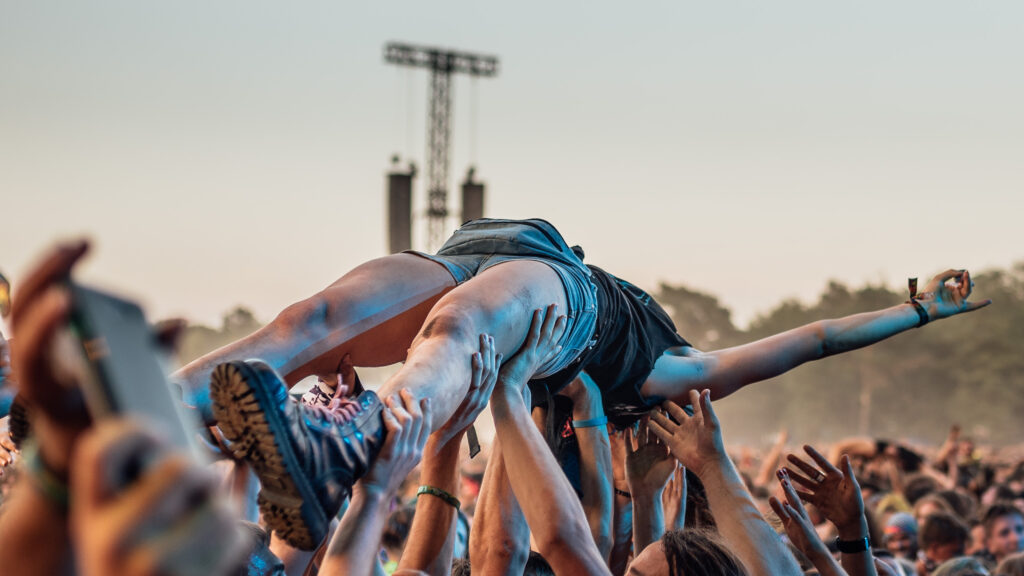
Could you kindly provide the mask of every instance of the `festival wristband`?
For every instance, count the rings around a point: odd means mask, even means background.
[[[835,541],[836,547],[841,553],[848,554],[855,554],[865,552],[870,550],[870,541],[868,537],[855,540],[842,540],[837,537]]]
[[[596,418],[585,420],[572,420],[572,426],[574,429],[594,427],[602,426],[607,424],[608,420],[606,416],[601,416]]]
[[[919,319],[918,323],[915,327],[919,328],[925,325],[930,321],[930,317],[924,307],[917,298],[917,278],[908,278],[908,286],[910,297],[906,303],[911,304],[918,315]]]
[[[457,510],[460,510],[461,506],[460,501],[448,492],[439,488],[427,485],[421,485],[417,492],[417,497],[424,494],[432,495],[442,500],[453,507]]]
[[[36,444],[30,442],[21,453],[24,460],[24,467],[33,484],[43,496],[64,513],[68,510],[69,496],[67,483],[48,467],[44,461]]]

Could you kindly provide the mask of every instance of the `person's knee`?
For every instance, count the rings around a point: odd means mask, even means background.
[[[321,293],[290,305],[280,312],[272,323],[281,329],[294,330],[306,329],[318,325],[326,325],[328,317],[328,305],[326,300]]]
[[[358,309],[343,300],[332,299],[326,292],[320,292],[306,299],[286,307],[275,319],[273,325],[277,328],[290,333],[300,332],[308,334],[315,334],[319,331],[329,331],[335,327],[342,326],[358,321]]]
[[[446,305],[431,314],[420,333],[419,337],[425,339],[442,338],[463,341],[474,341],[478,336],[478,331],[476,319],[476,315],[473,311],[461,306],[453,305]]]

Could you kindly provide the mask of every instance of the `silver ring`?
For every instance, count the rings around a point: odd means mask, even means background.
[[[815,476],[815,481],[819,483],[823,482],[826,477],[824,473],[818,471],[816,477]]]

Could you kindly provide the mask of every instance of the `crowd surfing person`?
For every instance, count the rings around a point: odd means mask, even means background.
[[[271,526],[289,542],[304,549],[318,546],[354,481],[364,473],[384,442],[386,428],[379,412],[396,402],[400,391],[432,402],[431,431],[441,428],[465,398],[472,367],[463,360],[477,350],[480,335],[487,335],[499,360],[512,356],[525,340],[532,323],[555,338],[556,351],[527,378],[539,396],[557,393],[584,372],[598,385],[606,417],[619,425],[628,424],[666,399],[685,404],[692,389],[710,389],[713,398],[722,398],[750,383],[777,376],[805,362],[863,347],[926,323],[986,306],[988,302],[968,302],[973,286],[967,271],[950,270],[933,278],[921,293],[889,308],[810,324],[742,346],[704,353],[696,350],[677,334],[669,317],[648,294],[595,266],[584,265],[580,247],[569,247],[555,228],[544,220],[480,220],[465,223],[435,255],[413,252],[384,257],[359,266],[316,295],[285,309],[275,320],[252,335],[194,361],[178,373],[190,403],[233,444],[236,456],[250,463],[263,482],[260,507]],[[338,418],[321,418],[288,397],[288,386],[305,376],[334,373],[346,355],[355,367],[391,364],[404,360],[404,365],[378,392],[366,391]]]
[[[0,509],[0,567],[15,574],[253,574],[270,573],[369,574],[376,570],[382,533],[403,482],[420,462],[413,519],[395,573],[447,574],[453,568],[484,574],[623,574],[799,574],[809,568],[823,574],[906,573],[902,564],[883,564],[871,549],[873,512],[863,496],[851,458],[830,461],[811,447],[777,471],[776,495],[765,504],[764,486],[750,486],[725,450],[721,427],[711,405],[715,377],[693,382],[679,402],[645,399],[646,418],[626,429],[605,426],[605,406],[614,417],[639,411],[605,399],[616,392],[584,372],[564,391],[573,404],[571,434],[577,441],[579,490],[570,483],[536,424],[533,395],[553,388],[527,385],[563,351],[568,318],[544,306],[529,316],[519,344],[506,357],[500,333],[473,337],[473,349],[437,373],[442,378],[466,377],[437,383],[437,390],[460,388],[465,392],[449,414],[439,415],[437,398],[401,388],[368,410],[365,393],[324,407],[314,393],[305,404],[291,399],[266,363],[227,363],[214,380],[214,397],[238,393],[237,423],[256,425],[281,417],[254,436],[225,430],[234,455],[262,455],[248,443],[285,445],[282,428],[322,444],[339,443],[331,458],[312,459],[310,452],[291,455],[310,470],[302,474],[250,457],[263,483],[261,525],[232,530],[235,522],[208,471],[165,448],[135,424],[114,420],[93,424],[75,400],[75,383],[63,380],[51,363],[49,342],[66,317],[68,302],[61,286],[85,248],[74,245],[54,252],[25,282],[14,303],[13,332],[19,337],[13,360],[20,391],[31,410],[33,448],[26,451],[10,497]],[[822,335],[817,356],[872,343],[901,327],[901,311],[922,319],[913,304],[793,331],[750,346],[794,355],[809,331]],[[469,557],[453,563],[460,520],[458,457],[461,442],[474,418],[489,404],[498,434],[485,471],[469,536]],[[286,483],[307,482],[327,493],[355,481],[339,523],[329,522],[318,553],[303,552],[277,537],[302,521],[303,504],[288,501]],[[926,290],[927,317],[935,319],[968,309],[969,276],[958,273],[936,278]],[[718,354],[679,350],[674,358],[702,358],[712,373],[725,362],[753,361],[740,350]],[[1002,497],[1020,497],[1018,469],[979,486]],[[384,431],[372,457],[356,451],[365,424],[376,418]],[[905,495],[918,479],[902,470],[874,493]],[[324,372],[324,381],[348,393],[357,388],[349,376]],[[440,352],[450,343],[422,333],[416,347]],[[128,485],[113,484],[108,470],[137,469]],[[280,404],[276,413],[254,396],[261,394]],[[937,473],[935,491],[954,490]],[[1013,559],[1009,544],[999,549],[1006,563]],[[989,544],[1013,540],[1007,533]],[[244,419],[246,409],[263,418]],[[633,390],[642,395],[646,381]]]

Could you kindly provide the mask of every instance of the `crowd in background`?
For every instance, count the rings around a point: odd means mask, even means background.
[[[10,314],[12,343],[0,337],[0,397],[4,415],[0,444],[0,574],[176,574],[602,574],[773,574],[1024,575],[1024,463],[1019,446],[1000,449],[977,445],[954,425],[942,446],[913,446],[885,439],[852,438],[826,446],[811,438],[788,438],[784,432],[767,449],[731,448],[706,392],[693,391],[688,409],[669,402],[625,430],[607,425],[598,388],[584,375],[548,402],[536,401],[527,381],[554,346],[535,330],[515,357],[499,361],[486,334],[472,359],[473,377],[466,400],[446,424],[429,434],[430,401],[403,394],[386,400],[387,442],[317,550],[297,550],[262,528],[256,504],[257,481],[245,463],[234,461],[212,441],[207,447],[212,465],[173,451],[138,422],[114,418],[95,422],[85,413],[75,384],[57,370],[50,342],[67,315],[67,296],[60,288],[76,258],[73,248],[58,252],[25,279]],[[301,400],[326,411],[342,409],[358,387],[354,370],[345,364],[340,374],[323,378]],[[464,446],[475,418],[489,408],[497,427],[495,441],[472,459]],[[161,326],[161,340],[171,347],[178,326]]]

